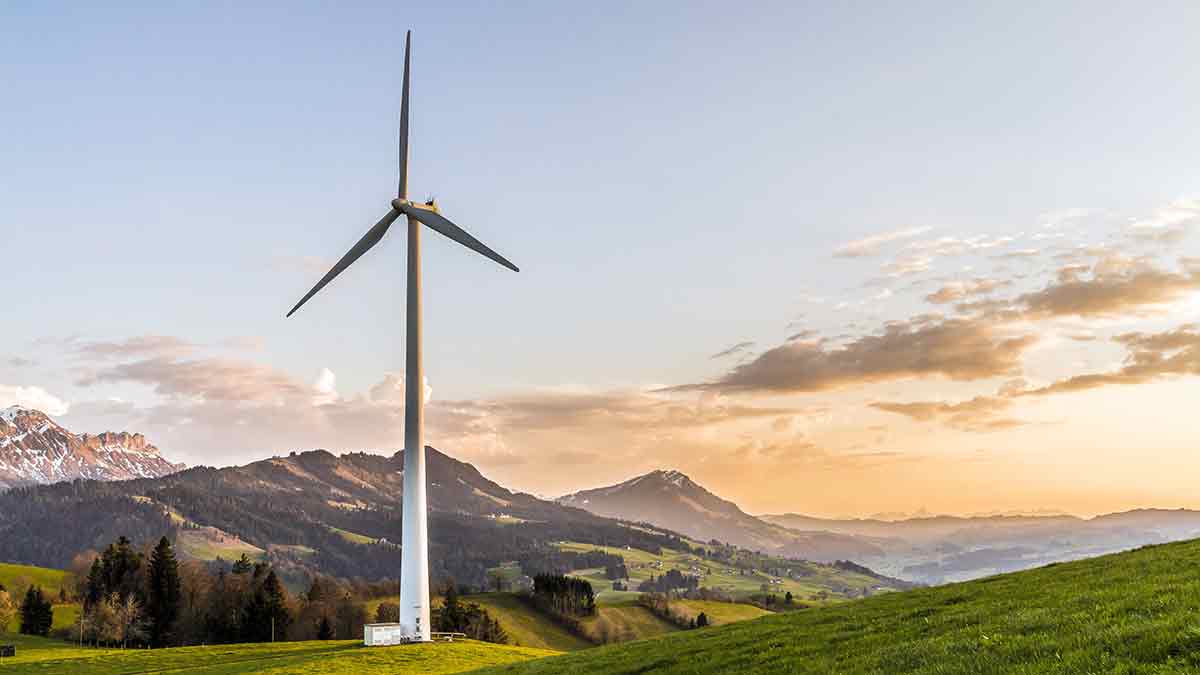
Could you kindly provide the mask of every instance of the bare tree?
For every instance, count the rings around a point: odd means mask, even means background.
[[[109,602],[113,609],[113,613],[116,619],[118,634],[122,649],[126,648],[129,641],[143,638],[145,633],[143,623],[143,609],[141,605],[132,594],[121,600],[119,596],[115,594],[110,597]]]
[[[6,591],[0,590],[0,634],[7,632],[9,626],[16,613],[16,607],[13,603],[10,597]]]

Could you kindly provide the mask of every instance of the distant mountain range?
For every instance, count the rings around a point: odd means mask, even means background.
[[[1200,537],[1200,511],[1145,509],[1103,515],[1088,519],[1067,515],[932,516],[897,519],[827,519],[798,514],[750,516],[732,502],[715,495],[680,472],[659,470],[607,487],[582,491],[559,498],[559,502],[603,515],[667,528],[701,540],[716,539],[767,552],[822,561],[850,559],[880,573],[923,583],[955,581],[1124,550],[1144,545]]]
[[[845,534],[817,528],[791,528],[763,520],[745,513],[734,503],[716,496],[679,471],[657,470],[613,486],[582,491],[558,498],[559,503],[583,509],[599,515],[636,522],[644,522],[682,533],[702,541],[714,539],[746,548],[786,556],[826,562],[848,559],[857,560],[884,555],[884,543],[869,535]]]
[[[0,409],[0,490],[26,485],[45,484],[76,479],[119,480],[165,476],[183,469],[184,465],[170,462],[140,434],[121,432],[107,432],[96,435],[72,433],[56,423],[48,415],[36,410],[15,406]]]
[[[403,450],[391,456],[357,453],[338,456],[321,449],[220,469],[197,467],[161,476],[113,482],[79,481],[17,487],[0,493],[0,560],[60,568],[68,566],[75,555],[88,549],[99,550],[122,534],[140,545],[166,534],[173,537],[183,558],[234,560],[242,554],[270,558],[277,568],[297,579],[313,572],[371,579],[396,576],[400,568],[401,508],[403,497]],[[487,570],[509,560],[521,562],[526,569],[571,570],[569,558],[554,543],[567,540],[657,551],[661,547],[680,547],[680,535],[652,528],[638,528],[526,494],[513,492],[484,477],[475,467],[427,447],[427,462],[431,572],[434,577],[482,587],[487,581]]]

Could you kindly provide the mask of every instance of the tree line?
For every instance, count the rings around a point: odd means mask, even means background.
[[[136,549],[128,538],[121,536],[92,559],[78,590],[82,606],[79,622],[64,637],[94,645],[152,647],[295,640],[362,638],[362,627],[368,620],[363,597],[393,587],[348,582],[320,575],[312,576],[304,593],[291,594],[270,562],[251,560],[246,554],[232,564],[220,560],[210,563],[177,560],[170,540],[163,536],[150,552]]]

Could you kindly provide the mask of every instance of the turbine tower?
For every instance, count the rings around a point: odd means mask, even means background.
[[[401,633],[430,641],[430,622],[425,451],[423,428],[424,381],[422,363],[420,235],[421,224],[514,271],[519,271],[516,266],[443,216],[433,200],[423,204],[410,201],[407,194],[411,30],[406,37],[399,143],[399,177],[397,197],[391,201],[389,210],[288,313],[288,318],[332,280],[382,239],[393,222],[403,214],[407,221],[407,296],[405,398],[405,433],[400,610]]]

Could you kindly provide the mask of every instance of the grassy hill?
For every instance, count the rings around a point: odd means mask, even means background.
[[[389,675],[400,672],[453,673],[550,655],[557,652],[468,641],[365,649],[359,641],[322,641],[188,647],[156,650],[81,649],[59,641],[18,635],[3,635],[0,642],[17,645],[17,657],[0,661],[0,672],[75,675],[121,675],[137,673],[166,672],[188,675],[232,675],[242,673],[282,674],[287,673],[374,675]]]
[[[498,620],[512,642],[517,645],[561,651],[575,651],[593,646],[591,643],[571,633],[541,613],[531,608],[509,593],[490,593],[464,596],[462,601],[477,603],[487,610],[494,618]]]
[[[57,596],[66,578],[66,571],[25,565],[5,563],[0,563],[0,583],[11,591],[15,588],[22,588],[32,585],[37,585],[50,595]]]
[[[660,636],[680,630],[677,626],[655,615],[646,608],[639,605],[633,600],[599,604],[596,616],[581,620],[584,629],[600,641],[607,632],[609,642],[624,642]]]
[[[56,629],[73,625],[77,620],[79,607],[76,603],[57,604],[60,589],[64,583],[68,583],[67,573],[61,570],[7,563],[0,563],[0,583],[6,587],[14,603],[19,606],[22,599],[19,589],[32,585],[40,586],[55,603],[52,627]],[[15,616],[8,630],[16,632],[19,626],[19,618]],[[0,625],[0,633],[5,628]],[[5,640],[1,637],[0,642]]]
[[[867,672],[890,673],[1171,673],[1200,671],[1200,540],[1164,545],[952,585],[885,594],[867,599],[742,622],[485,670],[480,673],[682,673]]]
[[[765,583],[771,592],[781,596],[790,591],[798,601],[811,605],[844,601],[848,591],[857,595],[883,591],[880,580],[863,574],[826,565],[811,563],[803,563],[806,576],[799,578],[777,577],[761,570],[745,570],[686,552],[664,548],[660,554],[621,547],[608,547],[572,542],[563,542],[559,544],[561,550],[582,552],[600,550],[624,558],[632,588],[653,575],[659,576],[671,569],[678,569],[683,573],[701,576],[701,586],[725,591],[738,599],[762,592],[761,588]],[[638,594],[612,590],[612,582],[606,578],[603,569],[581,569],[570,573],[591,582],[601,604],[611,600],[624,601],[635,598]]]

